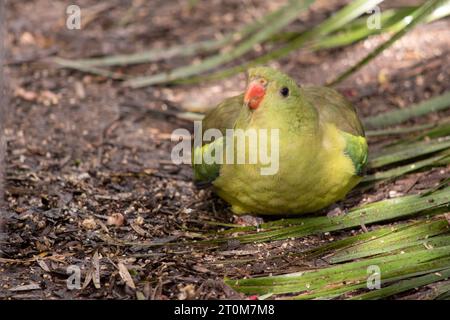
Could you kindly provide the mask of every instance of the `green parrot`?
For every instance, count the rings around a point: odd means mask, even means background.
[[[308,213],[322,209],[345,197],[347,193],[359,183],[368,158],[368,148],[363,127],[353,106],[341,95],[333,89],[324,87],[299,87],[293,79],[279,71],[268,67],[258,67],[248,70],[248,85],[245,93],[225,100],[207,114],[202,122],[202,130],[213,129],[219,130],[223,136],[194,147],[192,157],[203,160],[208,155],[218,154],[219,162],[203,161],[193,163],[194,176],[197,181],[212,183],[216,193],[231,205],[232,211],[237,214],[275,215],[282,214],[288,215]],[[276,174],[262,174],[261,168],[267,167],[267,163],[259,159],[255,162],[226,161],[227,153],[233,154],[230,159],[235,160],[238,152],[235,132],[247,133],[247,131],[265,129],[271,132],[278,131],[278,139],[273,141],[268,138],[268,149],[277,148],[278,164]],[[255,150],[261,145],[245,145],[244,155],[246,160],[255,154]],[[231,139],[227,140],[228,129],[233,129]]]

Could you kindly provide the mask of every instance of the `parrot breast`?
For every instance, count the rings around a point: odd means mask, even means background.
[[[279,171],[273,175],[261,175],[261,164],[226,164],[222,166],[219,177],[213,183],[217,194],[232,205],[232,210],[237,214],[259,214],[263,215],[290,214],[301,214],[319,210],[341,199],[362,179],[356,175],[354,166],[350,158],[345,155],[345,140],[333,123],[323,126],[321,134],[310,136],[299,136],[285,130],[280,131]],[[247,148],[246,153],[251,153]]]

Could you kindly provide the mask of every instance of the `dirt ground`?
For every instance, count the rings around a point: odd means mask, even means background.
[[[206,222],[245,223],[232,215],[225,204],[207,188],[199,189],[192,183],[191,167],[172,165],[170,133],[180,127],[191,129],[191,123],[172,117],[169,111],[203,109],[244,90],[245,76],[239,75],[229,79],[200,85],[155,87],[134,90],[124,87],[121,82],[60,68],[48,61],[49,57],[79,58],[139,51],[150,47],[157,48],[218,37],[279,6],[268,1],[252,0],[203,1],[191,8],[188,1],[137,0],[99,2],[91,0],[78,1],[85,19],[81,30],[65,29],[65,10],[69,1],[32,0],[7,2],[7,83],[10,93],[6,127],[7,150],[5,179],[6,227],[7,237],[2,241],[0,267],[0,298],[27,299],[137,299],[193,299],[244,298],[223,284],[223,277],[240,277],[295,272],[324,262],[299,260],[297,252],[340,236],[335,233],[261,244],[242,245],[233,241],[225,245],[208,248],[181,244],[186,240],[203,239],[221,229]],[[339,90],[353,102],[362,116],[407,106],[450,90],[450,19],[445,19],[415,29],[371,64],[340,85]],[[300,84],[321,84],[356,61],[386,37],[376,36],[349,48],[316,53],[296,52],[273,65],[292,75]],[[430,187],[449,174],[449,167],[409,175],[362,192],[357,190],[342,204],[343,208],[391,197],[415,192]],[[322,1],[289,28],[304,29],[329,16],[343,1]],[[150,74],[189,62],[179,59],[116,69],[134,75]],[[82,274],[82,290],[68,290],[66,283],[69,265],[79,266]],[[414,121],[431,122],[450,114],[443,112]],[[370,140],[372,150],[381,147],[387,140]],[[125,265],[137,289],[132,288],[123,271]],[[164,243],[182,243],[169,247]]]

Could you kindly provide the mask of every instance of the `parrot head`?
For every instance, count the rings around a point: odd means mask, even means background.
[[[248,123],[269,125],[272,127],[285,127],[296,130],[299,133],[306,130],[313,130],[318,118],[317,111],[305,98],[302,90],[292,78],[279,71],[269,67],[255,67],[248,70],[248,83],[244,97],[244,104],[247,108],[243,108],[244,122]]]
[[[277,70],[267,67],[258,67],[249,69],[248,74],[248,83],[244,98],[245,105],[251,110],[255,111],[258,109],[269,108],[269,106],[283,106],[286,108],[298,106],[298,99],[301,94],[300,90],[295,81],[286,75]]]

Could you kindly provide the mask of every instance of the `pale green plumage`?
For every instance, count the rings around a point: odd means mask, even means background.
[[[319,87],[299,88],[293,80],[284,74],[273,69],[265,67],[260,67],[249,70],[249,79],[263,78],[268,81],[265,97],[257,110],[251,110],[243,105],[243,95],[226,100],[207,115],[203,121],[203,129],[216,128],[225,133],[225,129],[279,129],[279,171],[274,175],[261,175],[262,164],[194,164],[194,172],[197,180],[212,181],[216,191],[221,197],[231,204],[234,212],[240,214],[248,213],[259,214],[297,214],[319,210],[343,198],[360,180],[359,176],[367,161],[367,145],[361,124],[353,107],[338,93],[332,89]],[[223,139],[195,149],[193,153],[202,153],[223,143]],[[287,98],[279,94],[281,87],[288,87],[290,93]],[[245,150],[247,158],[252,151],[247,148]]]

